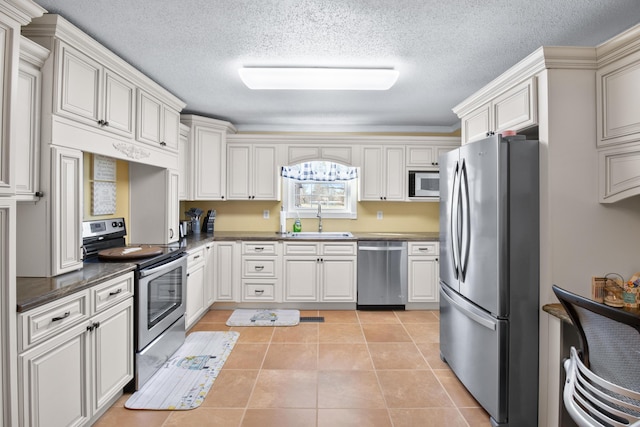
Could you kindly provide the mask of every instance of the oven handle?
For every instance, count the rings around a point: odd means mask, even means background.
[[[185,260],[184,254],[181,255],[171,261],[152,268],[143,269],[139,271],[139,277],[142,278],[152,275],[156,273],[170,268],[176,265],[184,262]]]

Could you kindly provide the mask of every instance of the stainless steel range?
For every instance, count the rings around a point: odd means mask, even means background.
[[[187,257],[184,248],[178,244],[166,245],[142,244],[125,244],[126,228],[123,217],[105,220],[83,221],[83,245],[85,253],[85,262],[127,262],[136,264],[134,304],[135,308],[135,346],[136,350],[135,375],[135,388],[139,390],[182,344],[185,339],[185,321]]]

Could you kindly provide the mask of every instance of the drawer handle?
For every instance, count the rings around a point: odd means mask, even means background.
[[[70,311],[66,311],[62,316],[59,316],[52,318],[52,322],[54,322],[62,320],[70,316]]]
[[[419,251],[428,251],[431,249],[427,247],[428,248],[418,248]]]
[[[262,252],[264,249],[264,247],[256,247],[253,249],[257,252]]]
[[[255,292],[254,290],[255,294],[260,294],[260,295],[264,293],[264,290],[255,290]]]
[[[195,255],[193,259],[195,260],[196,259],[200,258],[200,255]]]
[[[256,266],[253,268],[257,271],[262,271],[264,268],[264,266]]]
[[[122,292],[122,288],[120,288],[115,291],[110,292],[109,295],[109,296],[113,296],[121,293]]]

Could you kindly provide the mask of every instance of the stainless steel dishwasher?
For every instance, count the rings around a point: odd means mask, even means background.
[[[357,309],[404,309],[407,302],[407,261],[407,242],[399,241],[360,241],[358,245],[357,274]]]

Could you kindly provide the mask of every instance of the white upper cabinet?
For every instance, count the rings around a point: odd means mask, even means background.
[[[229,200],[279,200],[280,194],[279,190],[278,155],[278,145],[262,144],[227,144],[227,190]]]
[[[287,146],[287,165],[291,165],[307,161],[318,161],[322,160],[335,162],[346,165],[353,165],[353,148],[347,144],[335,145],[319,145],[316,141],[306,145],[297,145],[295,144]]]
[[[227,147],[226,136],[227,132],[235,133],[235,128],[228,122],[191,115],[181,115],[181,121],[190,128],[188,140],[188,167],[186,173],[189,180],[189,192],[187,200],[226,200],[226,181]]]
[[[169,107],[148,93],[142,90],[138,90],[138,103],[136,139],[141,142],[162,147],[177,152],[180,133],[180,116],[179,112]]]
[[[443,138],[443,141],[433,141],[433,145],[419,144],[421,145],[406,145],[406,167],[413,170],[422,169],[437,169],[438,167],[439,156],[444,153],[452,150],[460,146],[460,142],[458,138]]]
[[[42,140],[49,144],[170,169],[178,170],[179,112],[186,106],[183,102],[59,15],[46,14],[22,28],[22,34],[52,52],[46,60],[42,70]]]
[[[180,122],[180,132],[178,150],[179,185],[178,190],[179,200],[187,200],[189,192],[189,155],[190,151],[189,142],[189,136],[190,128]]]
[[[361,158],[362,162],[361,175],[361,200],[374,201],[404,201],[406,192],[405,149],[404,145],[400,146],[391,146],[373,145],[371,146],[363,146]]]
[[[625,143],[640,141],[640,51],[606,65],[596,72],[597,104],[597,126],[598,132],[597,143],[599,147],[605,147]]]
[[[40,193],[40,133],[42,78],[41,68],[50,51],[21,36],[20,45],[20,56],[18,82],[18,100],[14,115],[15,133],[14,155],[15,163],[15,192],[17,197],[22,200],[34,200]]]
[[[56,113],[101,129],[128,137],[133,137],[134,116],[135,86],[124,78],[68,44],[60,42],[58,52],[60,69],[58,73],[57,98],[55,103]]]
[[[461,116],[462,139],[463,143],[485,138],[490,132],[499,133],[505,130],[519,131],[537,125],[537,77],[533,76],[501,93],[490,101]]]

